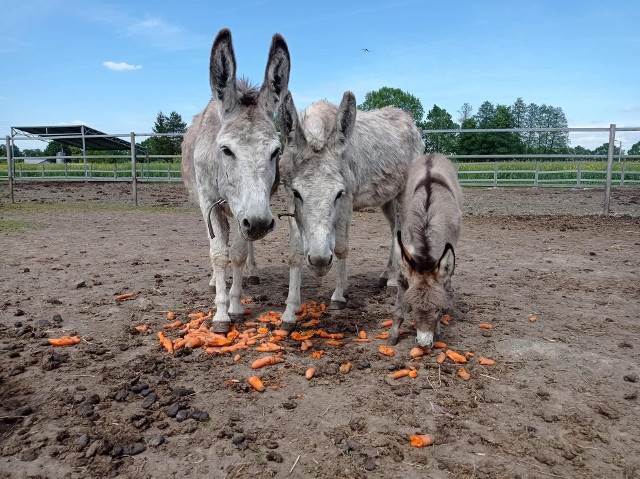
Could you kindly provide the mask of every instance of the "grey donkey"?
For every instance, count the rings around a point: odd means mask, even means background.
[[[243,270],[248,256],[250,278],[257,275],[251,242],[260,239],[273,230],[275,223],[270,207],[270,197],[278,186],[278,166],[281,144],[273,116],[289,86],[290,56],[285,39],[277,33],[273,36],[263,83],[260,88],[253,87],[245,80],[236,80],[236,62],[230,31],[222,28],[213,42],[210,60],[210,81],[213,97],[202,113],[195,116],[182,142],[182,178],[192,196],[198,201],[208,230],[213,273],[210,285],[215,287],[216,314],[213,319],[214,331],[225,332],[230,328],[230,314],[242,314],[244,308],[241,303]],[[231,260],[234,279],[228,295],[225,280],[225,270]],[[236,223],[237,233],[229,251],[230,223]]]
[[[388,263],[381,277],[389,286],[395,286],[397,275],[397,263],[394,251],[395,234],[400,228],[395,202],[406,182],[407,168],[412,157],[422,153],[424,145],[421,135],[410,114],[398,108],[388,107],[373,111],[356,111],[356,102],[354,94],[346,91],[339,106],[323,101],[315,102],[298,116],[290,93],[286,94],[278,113],[281,131],[286,141],[281,163],[281,174],[286,188],[289,192],[288,205],[294,212],[294,217],[289,219],[290,233],[290,280],[285,312],[282,317],[284,329],[294,329],[296,318],[295,314],[300,306],[300,270],[303,260],[316,276],[325,276],[335,261],[338,267],[336,288],[331,298],[331,308],[340,309],[346,306],[345,292],[347,288],[346,260],[348,252],[349,228],[353,210],[381,206],[391,228],[391,245]]]
[[[458,181],[455,166],[442,154],[432,154],[428,156],[421,155],[413,159],[409,168],[408,179],[399,210],[403,219],[401,232],[396,235],[402,258],[393,324],[390,331],[388,342],[392,345],[397,343],[402,323],[406,314],[412,312],[416,321],[417,343],[423,347],[432,347],[441,313],[452,308],[453,302],[451,279],[455,269],[455,250],[461,231],[463,197]]]

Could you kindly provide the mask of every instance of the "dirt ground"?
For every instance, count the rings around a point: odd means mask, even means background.
[[[346,334],[344,346],[330,346],[317,339],[311,351],[325,350],[320,360],[301,350],[297,342],[285,340],[285,362],[258,371],[268,388],[260,394],[247,385],[252,361],[263,354],[245,350],[237,363],[228,355],[208,355],[201,349],[172,356],[160,348],[155,333],[166,323],[165,312],[173,309],[182,320],[189,311],[210,311],[208,243],[200,212],[189,205],[182,185],[140,185],[140,208],[132,208],[128,184],[19,184],[16,189],[17,205],[10,205],[5,182],[0,187],[0,478],[173,477],[241,478],[245,477],[618,478],[640,477],[640,345],[640,189],[613,190],[612,217],[601,217],[603,190],[515,189],[466,189],[463,235],[457,251],[456,306],[450,326],[443,326],[440,339],[457,351],[476,353],[465,366],[471,377],[467,382],[456,375],[459,367],[447,361],[439,368],[434,353],[411,362],[408,352],[415,344],[411,333],[401,338],[392,359],[378,354],[379,339],[365,344],[351,341],[361,329],[374,336],[385,330],[380,324],[390,317],[393,298],[379,288],[377,279],[388,253],[388,230],[381,212],[354,213],[349,263],[350,291],[346,310],[327,313],[320,324],[327,331]],[[256,297],[249,319],[271,310],[282,313],[288,284],[286,222],[255,246],[262,284],[245,286],[244,297]],[[334,274],[320,280],[303,273],[302,300],[329,301]],[[74,333],[83,338],[79,345],[54,349],[45,339]],[[409,434],[430,433],[436,444],[419,449],[409,445]],[[387,379],[388,372],[410,365],[418,368],[418,378]],[[132,326],[146,323],[154,334],[139,334]],[[495,359],[495,366],[479,366],[477,356]],[[114,294],[135,293],[133,300],[116,302]],[[312,380],[305,379],[304,372],[312,365],[319,371]],[[351,372],[339,372],[340,364],[352,362]],[[282,210],[281,198],[275,198],[274,212]],[[493,329],[480,329],[479,323],[492,323]]]

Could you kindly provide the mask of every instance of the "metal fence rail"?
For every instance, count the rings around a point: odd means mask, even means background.
[[[609,147],[607,155],[549,154],[448,155],[458,166],[459,180],[462,186],[493,187],[508,186],[535,187],[604,187],[605,193],[603,212],[609,214],[610,187],[640,186],[640,155],[615,155],[615,132],[628,131],[640,131],[640,127],[617,127],[613,124],[608,128],[542,128],[423,130],[424,134],[544,132],[609,132]],[[38,157],[43,160],[65,160],[64,164],[54,164],[28,165],[16,162],[12,155],[12,145],[23,140],[33,141],[34,137],[14,134],[6,137],[7,155],[5,169],[0,164],[0,181],[5,180],[9,183],[11,202],[14,202],[14,185],[16,181],[116,181],[132,183],[134,205],[137,205],[137,184],[147,182],[181,182],[179,156],[139,154],[136,147],[136,138],[156,136],[181,137],[183,133],[132,133],[93,135],[97,137],[115,137],[128,138],[130,146],[130,155],[105,155],[87,156],[86,151],[80,156]],[[49,136],[48,140],[77,138],[77,135]],[[540,160],[559,160],[552,163]],[[548,170],[545,165],[554,167]],[[104,163],[105,159],[113,163]]]

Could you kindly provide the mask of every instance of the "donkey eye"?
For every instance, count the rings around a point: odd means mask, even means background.
[[[344,190],[340,190],[342,191],[339,191],[335,199],[336,201],[342,197],[344,193]]]
[[[271,155],[271,161],[273,161],[277,159],[280,154],[280,148],[276,148],[272,154]]]
[[[300,194],[297,190],[293,189],[292,191],[295,198],[296,198],[302,201],[302,198]]]
[[[226,146],[222,146],[221,149],[225,156],[230,157],[234,157],[234,155],[232,151],[227,147]]]

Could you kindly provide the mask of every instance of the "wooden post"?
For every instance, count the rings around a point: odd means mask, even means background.
[[[134,206],[138,207],[137,188],[137,181],[136,160],[136,156],[135,133],[133,132],[130,133],[131,153],[131,172],[132,190]]]
[[[11,141],[10,137],[7,134],[6,138],[7,158],[7,168],[8,180],[10,196],[11,203],[13,204],[15,203],[14,192],[13,164]]]
[[[604,215],[609,215],[610,207],[610,199],[612,176],[613,161],[614,155],[615,139],[615,135],[616,125],[611,123],[609,131],[609,138],[608,155],[606,175],[604,206],[603,211]]]

